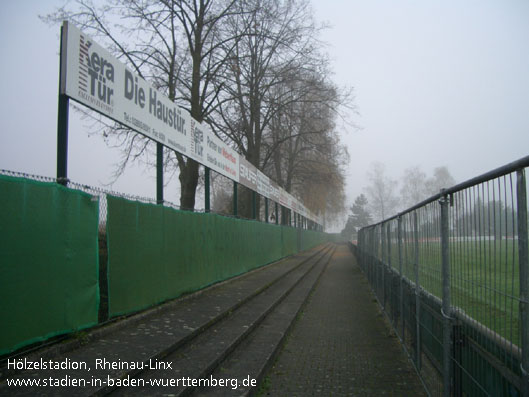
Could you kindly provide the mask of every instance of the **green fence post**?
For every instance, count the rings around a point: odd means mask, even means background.
[[[233,181],[233,214],[236,218],[238,215],[238,183],[235,181]]]
[[[393,273],[391,270],[391,222],[388,222],[386,227],[387,237],[387,268],[388,272],[387,273],[389,277],[388,290],[389,288],[388,295],[389,299],[391,308],[391,317],[394,324],[394,309],[393,304],[394,306],[393,300],[391,299],[393,283]]]
[[[65,79],[62,78],[66,65],[62,63],[65,62],[66,49],[62,47],[64,46],[66,41],[63,37],[66,33],[63,26],[61,26],[61,39],[60,46],[61,50],[60,71],[58,103],[57,136],[57,182],[65,186],[67,185],[67,169],[68,147],[68,130],[69,108],[69,98],[64,94],[65,90]]]
[[[256,204],[257,200],[256,195],[258,194],[254,191],[252,191],[252,219],[257,219],[257,213]]]
[[[380,274],[382,291],[381,292],[381,302],[385,312],[386,306],[386,290],[385,279],[387,262],[386,253],[387,255],[386,244],[386,240],[385,225],[381,223],[380,228],[381,250],[380,256],[381,258]]]
[[[269,198],[265,197],[265,222],[268,223],[269,221],[269,206],[268,199]]]
[[[375,250],[374,248],[375,256],[375,274],[377,290],[377,295],[380,302],[380,290],[381,286],[380,275],[380,263],[382,259],[380,256],[379,248],[381,244],[380,238],[380,234],[378,230],[378,226],[375,226]]]
[[[210,171],[209,167],[205,167],[205,211],[206,213],[210,212]]]
[[[279,221],[279,219],[278,204],[279,203],[275,202],[275,224],[278,225]]]
[[[163,196],[163,146],[161,143],[157,143],[157,147],[156,174],[156,188],[157,204],[163,204],[164,199]]]

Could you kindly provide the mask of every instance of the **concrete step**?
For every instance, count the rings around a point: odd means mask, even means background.
[[[252,334],[241,343],[211,374],[214,379],[226,378],[239,380],[236,390],[229,387],[215,387],[195,388],[192,394],[194,396],[249,396],[254,394],[269,366],[273,364],[275,358],[298,315],[302,309],[310,294],[316,286],[320,277],[328,264],[335,250],[335,248],[326,253],[325,258],[312,269],[303,280],[259,325]],[[255,383],[248,382],[255,378]]]
[[[67,364],[65,369],[53,369],[11,370],[5,368],[2,372],[3,380],[0,384],[0,394],[21,395],[82,395],[105,394],[115,389],[107,384],[107,379],[125,379],[141,372],[140,367],[159,362],[167,355],[190,341],[256,296],[262,293],[296,269],[320,254],[322,246],[266,266],[223,283],[218,284],[184,298],[176,300],[121,321],[86,333],[83,339],[86,344],[76,342],[70,343],[71,350],[60,346],[54,346],[24,357],[12,358],[19,364],[26,361]],[[64,387],[8,387],[6,379],[49,379],[69,379],[69,385]],[[73,380],[84,387],[76,387]],[[134,363],[127,368],[126,363]]]
[[[208,328],[194,339],[163,358],[163,361],[172,363],[171,368],[159,369],[149,369],[135,376],[133,382],[145,385],[141,387],[123,387],[115,390],[111,395],[163,395],[168,393],[172,396],[182,396],[187,395],[193,390],[193,386],[186,386],[181,382],[173,387],[153,387],[152,384],[162,379],[203,379],[209,376],[216,367],[238,348],[239,344],[245,340],[278,305],[296,291],[299,287],[312,272],[315,267],[321,267],[322,262],[330,250],[330,246],[286,275],[260,294],[253,297],[213,326]]]

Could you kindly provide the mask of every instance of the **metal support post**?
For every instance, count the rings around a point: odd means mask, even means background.
[[[256,195],[258,194],[254,191],[252,191],[252,219],[257,219],[257,207],[256,209],[257,203],[256,205],[257,200]]]
[[[404,313],[403,290],[403,258],[402,235],[402,219],[400,215],[398,218],[398,232],[397,230],[398,238],[398,246],[399,268],[399,307],[401,322],[401,337],[404,341],[405,321]]]
[[[388,222],[386,227],[387,239],[387,273],[388,275],[392,275],[391,268],[391,230],[390,226],[391,224],[392,223]],[[389,279],[389,289],[388,294],[387,294],[390,301],[391,312],[391,318],[394,323],[395,318],[394,313],[395,312],[394,308],[394,304],[391,298],[393,283],[393,279],[391,276]]]
[[[376,294],[378,287],[377,273],[376,246],[376,226],[371,228],[371,234],[371,277],[373,289]]]
[[[58,112],[57,135],[57,182],[66,186],[68,181],[67,176],[68,143],[68,129],[69,107],[69,98],[63,94],[59,94],[58,99]]]
[[[445,196],[440,199],[441,211],[441,242],[442,276],[442,301],[443,329],[443,397],[450,397],[452,388],[452,359],[451,355],[452,349],[452,327],[451,306],[450,283],[449,243],[449,198]]]
[[[269,204],[268,199],[269,198],[265,197],[265,222],[268,223],[269,221]]]
[[[415,315],[416,331],[416,366],[420,371],[421,365],[421,344],[420,321],[420,291],[419,268],[419,241],[418,222],[418,218],[416,210],[413,214],[414,230],[414,262],[415,284],[415,307],[416,311]]]
[[[278,204],[279,203],[275,202],[275,224],[278,225],[279,221],[279,219]]]
[[[380,243],[379,238],[379,234],[377,230],[377,226],[375,226],[374,234],[375,236],[374,243],[374,247],[375,269],[375,274],[376,286],[377,294],[380,300],[380,288],[379,265],[380,261],[379,254],[379,245]]]
[[[391,232],[390,223],[389,221],[386,227],[387,239],[387,262],[388,268],[391,268]]]
[[[385,277],[387,262],[386,253],[387,255],[386,244],[387,244],[386,240],[385,225],[381,223],[380,228],[381,250],[381,267],[380,265],[381,273],[382,295],[382,299],[381,299],[384,311],[385,311],[386,307],[386,292]]]
[[[163,196],[163,144],[157,142],[157,146],[156,175],[156,190],[157,204],[163,204],[164,199]]]
[[[233,181],[233,214],[236,218],[238,215],[238,183],[235,181]]]
[[[66,61],[65,57],[66,51],[64,47],[66,43],[64,26],[61,26],[60,47],[61,51],[59,84],[58,105],[57,134],[57,181],[58,183],[66,186],[68,181],[67,176],[68,141],[68,130],[69,108],[69,98],[64,94],[65,88],[65,79],[62,79]]]
[[[517,212],[518,234],[519,275],[520,288],[519,301],[519,307],[521,331],[521,371],[522,375],[521,384],[522,397],[529,397],[529,258],[527,198],[526,181],[524,169],[517,170]]]
[[[205,208],[204,206],[205,210],[206,213],[210,212],[210,169],[207,167],[205,167]]]

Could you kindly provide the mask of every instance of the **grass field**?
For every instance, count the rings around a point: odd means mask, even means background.
[[[491,239],[475,241],[450,241],[451,302],[453,307],[469,316],[509,341],[517,345],[519,344],[519,286],[518,245],[516,240],[509,239],[497,240]],[[419,243],[419,284],[423,289],[440,298],[442,297],[441,254],[441,246],[439,241],[424,241]],[[414,260],[415,253],[413,243],[403,243],[403,275],[414,283],[416,277],[415,273]],[[391,265],[397,272],[399,267],[397,244],[391,244]]]

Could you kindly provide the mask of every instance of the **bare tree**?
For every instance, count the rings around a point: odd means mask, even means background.
[[[192,117],[202,123],[213,110],[218,97],[219,83],[213,83],[218,71],[230,56],[230,46],[226,44],[232,39],[225,36],[220,24],[231,13],[236,0],[108,0],[99,6],[90,0],[76,0],[73,4],[60,8],[54,13],[43,19],[51,23],[56,23],[66,19],[73,22],[89,34],[98,39],[119,59],[171,99],[189,111]],[[113,138],[112,144],[121,148],[123,154],[115,175],[121,175],[129,161],[144,159],[153,145],[151,141],[131,130],[116,124],[103,124],[105,136]],[[166,158],[167,167],[178,165],[181,190],[180,205],[182,209],[193,209],[199,176],[199,164],[191,159],[187,159],[179,153],[167,151]]]
[[[393,180],[387,176],[384,164],[375,161],[371,166],[368,176],[370,183],[365,189],[369,202],[369,206],[375,221],[383,220],[392,215],[396,212],[399,202],[395,194],[395,192],[397,185],[397,181]]]
[[[329,219],[343,212],[344,206],[344,167],[348,164],[349,158],[346,148],[340,143],[335,124],[335,118],[341,117],[340,109],[347,107],[352,108],[350,95],[341,93],[334,85],[327,80],[328,73],[318,74],[313,71],[305,71],[294,78],[285,80],[283,85],[275,87],[273,91],[278,91],[274,105],[276,110],[273,114],[263,141],[263,168],[282,186],[289,192],[296,195],[306,203],[310,203],[310,208],[317,213],[326,213]],[[322,71],[326,65],[322,64]],[[289,92],[288,96],[282,92]]]
[[[227,178],[219,174],[213,173],[211,175],[211,212],[227,215],[231,215],[233,212],[233,182]]]
[[[320,45],[315,36],[320,29],[313,23],[309,0],[108,0],[101,6],[95,6],[91,0],[76,0],[68,10],[63,7],[47,19],[55,21],[68,19],[96,38],[131,68],[181,106],[189,110],[194,119],[210,123],[219,137],[225,141],[231,141],[241,154],[259,169],[273,171],[271,164],[286,172],[274,173],[283,188],[312,201],[314,212],[333,211],[343,207],[343,167],[348,159],[346,149],[340,144],[333,126],[337,108],[348,98],[328,81],[327,59],[318,52]],[[110,143],[121,148],[123,153],[116,175],[120,175],[129,161],[144,161],[149,164],[154,146],[152,142],[131,130],[116,124],[107,124],[102,128]],[[193,209],[199,177],[199,163],[166,149],[165,165],[170,170],[178,169],[181,189],[180,206],[184,209]],[[241,201],[249,203],[249,192],[242,188]],[[249,217],[250,206],[243,204],[240,213]]]
[[[426,175],[418,165],[405,170],[402,180],[402,185],[400,190],[401,198],[403,206],[407,208],[412,206],[427,198],[428,194],[426,183],[427,179]]]
[[[447,166],[442,166],[434,169],[434,175],[426,181],[426,187],[428,195],[433,195],[439,193],[441,189],[452,187],[457,183],[448,170]]]
[[[277,110],[277,96],[279,92],[289,93],[277,88],[285,85],[285,79],[298,75],[305,68],[309,68],[316,63],[316,43],[315,36],[317,29],[312,21],[312,16],[308,1],[304,0],[239,0],[237,4],[237,11],[228,20],[229,35],[241,38],[236,43],[230,63],[224,66],[225,91],[219,98],[216,131],[221,137],[228,137],[248,161],[259,169],[263,169],[270,156],[264,156],[263,145],[273,117]],[[249,216],[249,204],[240,209],[243,215]],[[247,194],[246,201],[251,200]]]

